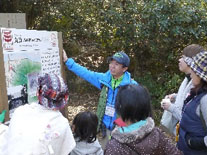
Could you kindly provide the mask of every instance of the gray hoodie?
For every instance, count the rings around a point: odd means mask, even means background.
[[[76,146],[72,151],[70,154],[71,155],[103,155],[103,151],[100,144],[99,145],[99,141],[97,139],[96,141],[92,143],[88,143],[84,141],[80,141],[80,143],[77,138],[76,140]]]

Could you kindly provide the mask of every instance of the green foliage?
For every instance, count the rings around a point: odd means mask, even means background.
[[[27,74],[34,72],[39,72],[41,70],[41,66],[40,63],[36,63],[31,61],[27,59],[23,60],[22,60],[20,64],[16,66],[17,67],[15,69],[16,73],[12,81],[14,83],[11,83],[15,86],[27,84]]]
[[[136,78],[136,79],[140,84],[145,86],[149,91],[151,96],[152,101],[152,105],[156,108],[158,108],[160,107],[160,103],[161,101],[165,96],[166,95],[173,93],[177,93],[178,90],[177,89],[181,83],[183,78],[176,74],[168,75],[170,74],[166,73],[159,77],[155,78],[153,76],[150,72],[147,72],[144,76]],[[167,78],[168,80],[168,81],[166,80]]]
[[[189,44],[196,43],[204,46],[207,39],[207,23],[206,4],[204,0],[183,0],[179,1],[173,0],[155,0],[151,1],[147,0],[135,1],[131,0],[127,1],[119,1],[115,0],[111,1],[89,0],[81,0],[79,1],[69,0],[62,5],[57,6],[58,13],[51,15],[51,24],[53,21],[53,30],[63,31],[65,47],[69,47],[71,42],[75,41],[85,45],[95,44],[100,48],[104,49],[109,55],[118,50],[123,50],[132,56],[134,56],[133,60],[137,66],[133,68],[132,72],[139,72],[139,74],[144,75],[145,73],[141,68],[151,72],[155,76],[156,76],[165,70],[171,74],[178,73],[177,65],[178,56],[180,56],[183,48]],[[42,20],[42,25],[48,25],[48,20]],[[71,48],[67,48],[69,53],[73,52]]]

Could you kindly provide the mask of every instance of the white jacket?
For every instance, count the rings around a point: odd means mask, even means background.
[[[192,86],[193,88],[192,80],[188,82],[188,80],[189,79],[185,78],[182,83],[181,86],[180,86],[177,94],[175,103],[170,105],[169,109],[167,110],[172,113],[173,117],[179,121],[181,120],[182,110],[184,102],[184,101],[190,93]]]
[[[0,147],[3,150],[0,150],[0,155],[68,155],[75,146],[75,142],[67,119],[63,117],[63,115],[58,111],[49,110],[42,106],[36,103],[31,103],[30,105],[26,104],[16,109],[10,122],[9,127],[5,135],[7,140],[4,146]]]

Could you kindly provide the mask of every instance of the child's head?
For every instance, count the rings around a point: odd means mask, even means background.
[[[69,97],[68,90],[67,86],[62,77],[52,73],[50,74],[47,73],[38,77],[38,98],[39,102],[38,103],[49,109],[54,110],[60,110],[68,103]]]
[[[115,107],[117,112],[125,122],[128,121],[132,122],[133,123],[142,120],[144,120],[152,115],[151,109],[150,96],[146,88],[145,88],[140,85],[125,85],[119,89],[116,99],[116,102]]]
[[[95,141],[96,139],[97,130],[98,122],[98,117],[92,112],[88,111],[86,112],[81,112],[76,115],[73,121],[73,130],[75,138],[79,138],[80,141],[85,141],[89,143],[91,143]]]

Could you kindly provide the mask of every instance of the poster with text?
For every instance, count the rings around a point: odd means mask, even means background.
[[[27,30],[21,29],[17,29],[1,28],[1,36],[4,61],[4,65],[6,81],[7,89],[8,101],[10,113],[10,118],[14,110],[14,109],[21,105],[33,102],[37,102],[37,80],[38,76],[47,73],[54,73],[61,76],[60,60],[58,42],[58,33],[53,31],[52,32],[46,31]]]

